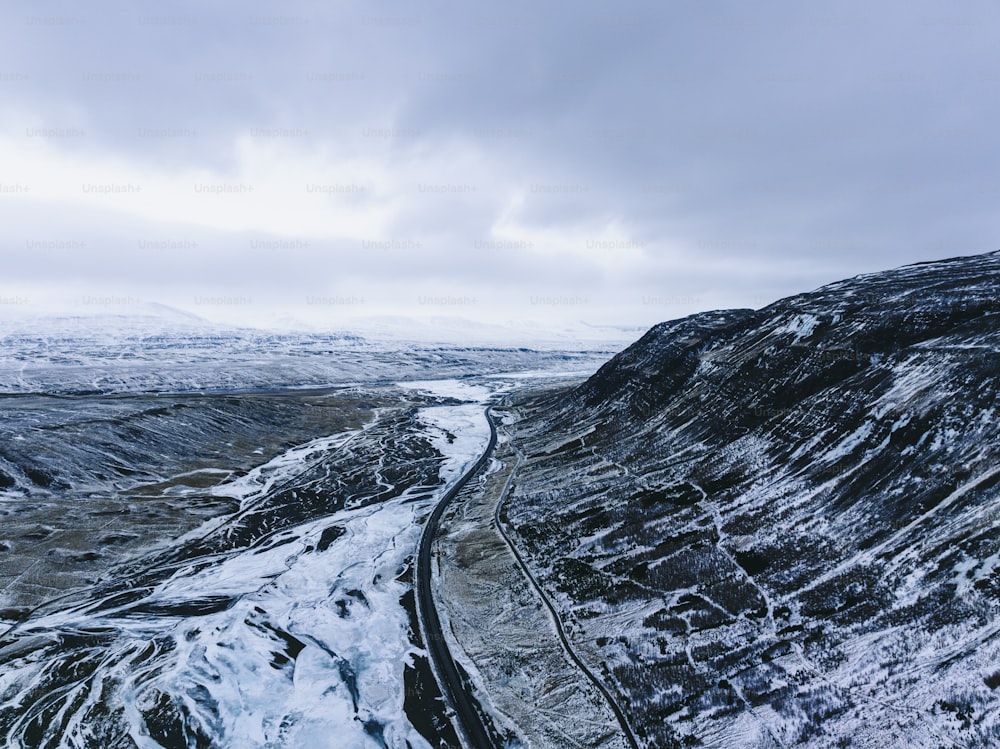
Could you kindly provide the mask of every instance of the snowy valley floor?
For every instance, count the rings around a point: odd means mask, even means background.
[[[23,455],[8,450],[2,468],[16,482],[3,493],[0,545],[0,743],[23,747],[167,747],[180,746],[425,748],[452,741],[425,670],[418,690],[414,681],[423,653],[411,619],[412,563],[423,522],[444,491],[482,452],[490,436],[482,406],[501,393],[522,386],[523,377],[411,382],[395,386],[264,394],[80,397],[55,403],[27,395],[8,407],[6,425],[27,435]],[[470,487],[448,521],[436,583],[442,618],[454,628],[452,648],[481,690],[476,695],[506,731],[526,746],[622,746],[613,716],[566,659],[545,614],[492,526],[492,512],[513,462],[503,446],[492,470]],[[40,455],[46,478],[29,487],[27,455]],[[292,444],[280,443],[265,426],[281,422]],[[32,428],[47,417],[49,430]]]

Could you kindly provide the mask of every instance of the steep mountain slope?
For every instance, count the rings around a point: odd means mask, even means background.
[[[922,264],[850,279],[758,309],[712,312],[658,325],[578,388],[514,405],[513,441],[525,454],[504,519],[561,612],[580,655],[603,672],[647,746],[996,746],[1000,741],[1000,437],[997,416],[1000,375],[1000,253]]]

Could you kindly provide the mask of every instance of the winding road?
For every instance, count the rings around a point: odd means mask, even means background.
[[[428,518],[420,538],[415,571],[415,595],[418,620],[431,665],[442,691],[446,705],[454,712],[456,732],[469,744],[477,749],[493,749],[496,745],[484,724],[482,717],[469,693],[470,687],[463,679],[444,639],[439,617],[434,604],[431,586],[431,549],[440,519],[447,506],[491,458],[497,442],[497,431],[488,407],[485,413],[491,432],[489,442],[483,454],[445,493]]]
[[[421,535],[416,563],[415,586],[418,620],[432,667],[443,693],[446,704],[458,719],[453,721],[457,732],[474,749],[494,749],[497,745],[484,724],[482,716],[470,695],[470,685],[463,679],[443,637],[440,620],[434,604],[431,586],[431,548],[442,515],[447,506],[491,458],[497,443],[497,430],[491,410],[488,406],[484,412],[490,428],[490,440],[482,456],[445,493],[430,515]],[[498,501],[494,516],[497,528],[527,578],[548,610],[562,645],[568,656],[601,693],[614,713],[631,749],[639,749],[637,741],[623,712],[607,688],[573,651],[555,609],[543,591],[504,529],[500,519],[501,509],[515,474],[524,456],[515,448],[519,460],[510,475]]]

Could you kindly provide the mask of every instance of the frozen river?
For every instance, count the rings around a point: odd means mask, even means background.
[[[72,589],[69,596],[8,618],[0,644],[0,735],[7,746],[142,747],[206,746],[429,747],[404,712],[404,668],[421,651],[412,643],[410,616],[401,601],[412,586],[410,571],[423,520],[448,484],[478,458],[490,435],[481,406],[502,383],[494,378],[482,386],[444,380],[412,383],[398,389],[399,403],[382,402],[362,425],[299,444],[242,474],[200,491],[227,503],[231,511],[203,522],[154,553],[132,555],[103,573],[93,584]]]

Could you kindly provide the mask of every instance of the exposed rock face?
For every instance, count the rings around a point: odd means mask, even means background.
[[[516,539],[561,610],[576,643],[604,671],[648,745],[876,747],[895,746],[994,746],[1000,743],[1000,516],[1000,253],[990,253],[853,278],[760,309],[712,312],[658,325],[577,389],[519,405],[515,441],[526,454],[507,512]]]

